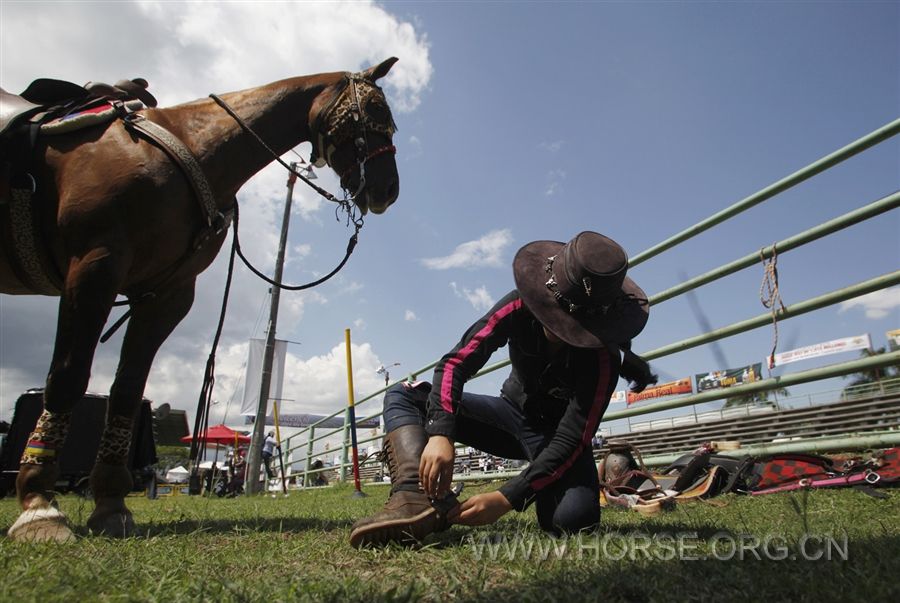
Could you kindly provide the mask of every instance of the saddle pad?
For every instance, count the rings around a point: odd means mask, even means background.
[[[759,460],[754,468],[750,482],[751,490],[761,490],[805,479],[822,478],[833,476],[836,472],[829,459],[812,455],[798,454],[782,454]]]
[[[88,108],[75,113],[64,115],[41,125],[41,133],[45,135],[57,135],[69,133],[80,129],[102,124],[111,121],[118,115],[120,110],[109,103],[103,103],[94,107]]]
[[[894,447],[883,451],[874,456],[878,466],[875,470],[879,477],[879,481],[889,483],[900,481],[900,447]]]

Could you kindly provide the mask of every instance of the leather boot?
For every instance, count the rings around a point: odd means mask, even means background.
[[[450,500],[444,500],[436,507],[419,485],[419,467],[421,456],[427,442],[427,434],[421,425],[408,425],[397,428],[386,436],[382,454],[388,466],[392,485],[390,496],[383,509],[374,515],[357,521],[351,528],[350,544],[357,548],[368,545],[382,545],[392,542],[412,544],[420,541],[430,533],[447,529],[446,512],[456,506],[455,496]]]

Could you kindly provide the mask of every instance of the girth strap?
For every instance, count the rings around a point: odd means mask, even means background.
[[[124,118],[126,127],[135,130],[156,142],[161,146],[184,172],[194,191],[203,211],[207,226],[213,227],[218,231],[227,227],[231,216],[225,216],[218,210],[212,190],[207,179],[194,155],[180,139],[162,126],[151,121],[138,113],[132,113]]]
[[[13,244],[13,255],[10,259],[18,263],[17,275],[34,293],[53,296],[60,295],[62,288],[62,280],[52,267],[45,248],[41,245],[32,209],[32,190],[14,187],[10,190],[9,209],[10,226]]]

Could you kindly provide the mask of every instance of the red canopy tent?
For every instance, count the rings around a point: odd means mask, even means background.
[[[239,444],[247,444],[251,442],[251,437],[240,433],[222,424],[210,427],[206,432],[200,435],[199,441],[206,444],[233,445],[237,442]],[[189,435],[181,438],[181,442],[191,443],[193,436]]]

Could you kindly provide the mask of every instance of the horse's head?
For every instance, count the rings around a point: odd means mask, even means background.
[[[384,94],[376,81],[387,74],[397,59],[391,58],[360,73],[348,74],[320,95],[313,105],[310,123],[313,149],[311,160],[318,168],[328,164],[339,175],[342,188],[351,194],[353,200],[363,213],[369,210],[377,214],[383,213],[397,198],[399,191],[399,180],[392,140],[396,127]]]

